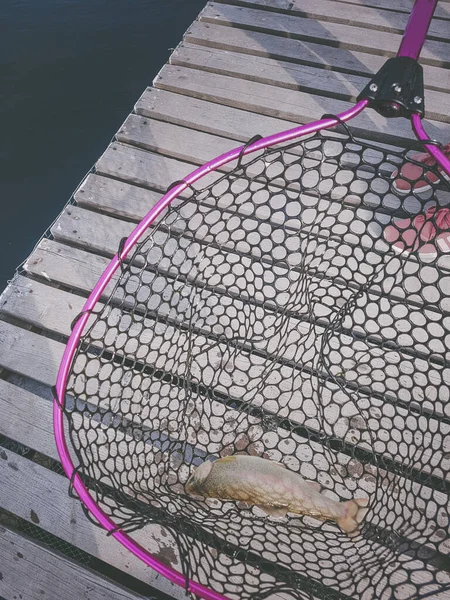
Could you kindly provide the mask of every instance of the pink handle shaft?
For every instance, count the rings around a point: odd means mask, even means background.
[[[406,56],[417,60],[419,56],[425,40],[427,32],[437,4],[438,0],[416,0],[403,36],[397,56]]]

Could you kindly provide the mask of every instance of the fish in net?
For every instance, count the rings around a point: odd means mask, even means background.
[[[448,202],[449,185],[434,167],[438,182],[424,192],[414,192],[414,180],[406,194],[395,191],[393,175],[409,160],[405,154],[383,151],[351,136],[320,132],[307,140],[266,150],[200,190],[190,189],[186,198],[174,202],[126,259],[109,297],[97,308],[80,340],[68,379],[65,411],[71,442],[93,498],[121,529],[130,531],[156,523],[169,529],[179,549],[184,573],[231,597],[252,598],[287,589],[295,598],[309,597],[298,589],[330,586],[351,597],[380,598],[401,586],[413,586],[417,594],[450,582],[448,551],[448,451],[450,370],[447,363],[449,331],[450,255],[428,241],[413,242],[410,251],[399,252],[385,238],[389,228],[405,221]],[[262,511],[230,502],[192,499],[183,488],[193,469],[204,461],[236,454],[247,454],[282,462],[287,468],[321,484],[325,496],[342,501],[361,495],[371,501],[359,541],[350,541],[334,524],[291,515],[283,521],[270,519]],[[374,589],[372,572],[381,578]],[[436,217],[429,218],[434,227],[440,232]]]
[[[319,130],[295,140],[258,146],[254,140],[218,171],[206,169],[198,181],[176,182],[173,198],[154,215],[145,231],[121,244],[116,260],[77,321],[67,348],[56,392],[57,438],[62,439],[62,413],[75,466],[63,461],[75,491],[82,497],[87,514],[143,559],[194,594],[209,598],[377,599],[400,598],[444,598],[450,595],[449,475],[450,459],[450,221],[450,187],[439,163],[417,161],[417,152],[435,147],[428,139],[404,151],[358,139],[338,118],[331,118],[335,131]],[[282,463],[289,470],[320,485],[322,495],[337,501],[368,498],[368,509],[357,536],[350,539],[334,522],[291,513],[276,520],[257,507],[225,499],[194,497],[184,487],[196,466],[233,455],[250,455]],[[176,551],[176,569],[152,562],[142,543],[155,531],[164,532]]]

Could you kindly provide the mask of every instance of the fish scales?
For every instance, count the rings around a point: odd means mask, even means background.
[[[201,464],[193,473],[186,484],[186,491],[191,494],[198,495],[208,498],[239,501],[262,508],[269,515],[281,517],[289,513],[308,515],[319,519],[336,521],[340,527],[350,535],[359,534],[358,527],[367,512],[368,499],[358,498],[345,502],[337,502],[320,493],[320,487],[317,483],[305,481],[300,475],[288,470],[284,465],[258,457],[243,455],[236,455]]]

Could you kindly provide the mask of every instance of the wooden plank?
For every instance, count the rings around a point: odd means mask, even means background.
[[[124,144],[127,152],[132,152],[129,145],[153,152],[149,156],[159,167],[155,185],[152,181],[153,176],[149,176],[146,187],[154,187],[165,191],[165,186],[161,178],[161,172],[167,173],[166,180],[168,180],[173,168],[175,173],[181,173],[181,166],[171,159],[185,161],[185,174],[193,168],[192,164],[201,166],[216,156],[226,152],[239,146],[239,139],[233,140],[233,133],[230,129],[229,139],[204,132],[196,131],[170,123],[153,120],[149,121],[145,116],[132,114],[126,120],[117,134],[117,140],[124,143],[120,145],[111,144],[113,151],[107,150],[96,165],[96,169],[100,172],[106,166],[117,162],[114,152],[120,154]],[[329,194],[330,198],[356,206],[361,205],[374,207],[368,199],[360,200],[350,193],[342,199],[342,191],[337,194],[333,188]],[[351,169],[357,178],[365,179],[367,168],[355,169],[355,160],[345,152],[340,161],[341,169]],[[303,144],[299,139],[297,145],[290,145],[285,161],[297,160],[303,151]],[[126,178],[129,169],[118,163],[114,171],[109,167],[108,174],[122,179]],[[450,191],[440,188],[435,192],[440,205],[446,205],[450,200]],[[331,130],[326,133],[326,139],[348,141]],[[380,175],[387,177],[391,176],[394,167],[380,167]],[[221,166],[218,172],[227,172],[236,167],[236,161]],[[128,162],[141,164],[145,159],[140,154],[136,156],[130,155]],[[259,167],[248,166],[248,177],[257,177]],[[398,151],[398,148],[382,144],[377,146],[388,153]],[[365,152],[367,159],[371,155],[378,161],[378,152],[368,148]],[[309,152],[308,156],[321,160],[320,152]],[[208,178],[203,179],[196,185],[203,187],[208,183]],[[391,206],[386,205],[387,208],[395,209],[397,204],[391,200]],[[153,153],[162,154],[165,158],[154,156]],[[407,209],[414,213],[414,210],[410,204]],[[333,161],[326,160],[327,164],[334,165]],[[214,181],[214,175],[210,173],[210,180]],[[137,172],[137,168],[133,167],[131,173]],[[390,156],[391,162],[395,158]],[[359,142],[364,146],[364,141]],[[253,158],[258,156],[256,152]],[[389,202],[388,196],[385,202]],[[405,199],[406,205],[409,199]],[[279,183],[280,188],[284,185]]]
[[[394,7],[392,4],[392,0],[337,0],[346,4],[361,6],[369,6],[375,8],[387,9],[396,12],[404,12],[409,15],[412,9],[413,4],[413,0],[397,0]],[[450,7],[448,7],[442,2],[438,2],[433,18],[446,19],[450,19]],[[283,1],[290,4],[290,0],[275,0],[278,2],[283,3]],[[268,3],[272,3],[272,0],[267,0]]]
[[[80,206],[97,207],[119,217],[125,217],[139,222],[162,197],[161,192],[166,184],[167,178],[155,187],[160,187],[160,192],[136,186],[126,182],[111,179],[92,172],[83,181],[73,197]],[[152,184],[159,170],[155,165],[155,173],[149,179],[148,184]],[[164,165],[163,160],[158,164]],[[238,141],[233,143],[237,145]]]
[[[38,245],[24,264],[24,270],[33,275],[54,283],[66,286],[78,291],[92,290],[109,263],[111,259],[63,244],[45,238],[40,241]],[[117,272],[113,277],[112,285],[116,283],[118,276]]]
[[[78,600],[83,597],[92,600],[144,600],[144,596],[130,591],[109,579],[100,575],[92,570],[81,566],[61,554],[7,529],[0,526],[0,554],[2,558],[0,584],[0,594],[8,598],[19,598],[25,600],[41,600],[45,598],[57,598],[61,600]]]
[[[66,335],[70,333],[69,327],[73,317],[81,311],[83,299],[57,290],[53,291],[55,298],[59,299],[58,305],[52,305],[50,288],[29,280],[19,277],[15,282],[11,284],[4,294],[1,308],[4,313],[61,334]],[[279,357],[294,361],[299,364],[300,358],[296,356],[295,348],[302,354],[302,338],[308,335],[310,324],[299,322],[295,316],[286,319],[284,330],[285,346]],[[414,372],[412,363],[405,357],[401,360],[394,351],[390,353],[384,350],[377,351],[375,346],[371,352],[374,358],[378,356],[382,359],[394,364],[401,362],[401,369],[403,373],[410,374]],[[166,291],[182,290],[184,295],[191,297],[196,291],[188,284],[184,283],[175,284],[169,279],[162,278],[166,281]],[[256,307],[252,309],[269,330],[272,326],[274,317],[272,312]],[[242,300],[233,299],[216,295],[217,303],[227,306],[235,305],[236,309],[244,310],[245,305]],[[274,336],[270,343],[258,346],[260,352],[269,352],[271,346],[278,342],[278,336]],[[358,381],[361,377],[354,368],[348,367],[346,374],[347,379],[353,379],[353,374]],[[198,329],[198,333],[209,335],[213,331],[205,326]],[[429,380],[438,385],[441,377],[435,377],[431,371]],[[315,325],[315,335],[319,336],[323,330],[323,326]],[[147,277],[149,286],[155,276],[150,272]],[[413,364],[419,369],[423,361],[416,359]],[[329,312],[328,306],[323,306],[324,315]],[[443,376],[446,381],[446,373],[444,369]],[[162,310],[157,313],[164,317]],[[347,341],[347,336],[343,335],[343,340]],[[151,326],[151,319],[147,325]],[[323,321],[327,321],[325,315]],[[363,377],[364,381],[368,379]]]
[[[248,413],[229,408],[215,401],[208,402],[205,398],[192,394],[192,400],[200,412],[201,405],[207,403],[211,410],[209,424],[212,430],[219,430],[227,434],[224,441],[225,445],[240,434],[248,434],[250,429],[255,430],[261,429],[257,418],[249,416]],[[375,493],[375,480],[372,476],[374,472],[373,466],[358,463],[357,469],[355,460],[351,461],[350,457],[340,452],[336,452],[336,458],[342,466],[339,473],[344,476],[343,483],[353,489],[356,479],[362,489],[369,495]],[[307,477],[308,467],[299,463],[308,453],[304,454],[307,446],[317,453],[322,453],[320,444],[295,434],[289,435],[297,444],[293,459],[288,456],[283,457],[287,464],[298,468]],[[219,444],[210,444],[207,449],[194,429],[195,423],[191,422],[188,427],[186,439],[198,457],[210,453],[213,446],[217,446],[217,453],[227,450]],[[26,438],[27,432],[34,436],[33,423],[29,426],[23,424],[16,408],[10,417],[17,431],[15,438],[19,441]],[[38,433],[34,439],[35,450],[42,452],[51,446],[52,431],[50,426],[48,431]],[[273,448],[267,450],[265,456],[279,461],[281,454],[275,449],[286,437],[288,433],[275,429],[271,435],[275,443]],[[40,420],[47,420],[51,425],[52,403],[38,398],[37,403],[41,411]],[[146,423],[137,414],[130,418],[134,428],[144,427],[148,431]],[[326,458],[324,463],[319,470],[318,478],[326,482],[328,465]],[[36,395],[21,392],[21,398],[29,403],[36,401]],[[152,477],[146,465],[142,482],[151,481]],[[114,375],[124,374],[126,369],[118,364],[114,371]],[[256,443],[249,449],[250,453],[257,453],[261,445]],[[156,442],[154,448],[155,454],[168,456],[166,452],[161,452]],[[180,388],[170,383],[174,395],[180,395]],[[157,392],[153,392],[151,400],[152,404],[158,402],[159,398]],[[5,388],[10,392],[15,392],[16,386],[10,384]],[[50,455],[57,460],[59,459],[55,448]],[[172,432],[171,439],[178,440],[178,432]],[[97,421],[90,422],[92,428],[100,427]],[[6,404],[0,397],[0,406],[3,411]],[[91,396],[89,402],[95,404],[95,396]],[[348,466],[348,473],[344,473],[344,466]],[[74,420],[81,420],[75,418],[81,415],[74,414]],[[383,485],[387,486],[391,484],[390,480]],[[5,508],[10,511],[10,503]],[[163,384],[166,389],[168,384]]]
[[[120,239],[129,235],[135,226],[134,224],[98,214],[87,212],[75,206],[69,206],[59,217],[53,226],[52,231],[53,237],[59,241],[68,242],[83,247],[91,252],[106,253],[112,257],[117,251]],[[107,231],[113,232],[113,236]]]
[[[250,36],[248,30],[235,28],[231,32],[229,26],[195,21],[185,34],[185,41],[194,44],[241,53],[245,55],[267,57],[274,59],[325,69],[337,73],[348,73],[358,76],[371,76],[379,70],[386,61],[385,57],[343,48],[326,46],[317,43],[278,36],[252,30]],[[423,65],[426,90],[436,89],[444,91],[448,90],[450,83],[450,70],[425,64]]]
[[[183,95],[187,95],[251,112],[273,116],[295,123],[301,124],[319,119],[324,114],[337,114],[350,109],[349,103],[338,99],[304,93],[296,90],[283,89],[270,85],[172,65],[166,65],[154,80],[154,85],[161,89]],[[388,119],[370,110],[361,113],[351,121],[351,125],[356,134],[366,139],[374,139],[393,144],[403,144],[411,141],[412,135],[410,123],[403,119]],[[428,120],[427,125],[430,135],[434,135],[438,132],[441,139],[450,139],[450,125]],[[183,104],[182,99],[178,98],[179,106]]]
[[[100,222],[98,224],[92,219],[99,218],[93,215],[90,219],[78,218],[78,223],[86,223],[88,228],[81,237],[89,240],[88,244],[90,245],[95,237],[95,231],[103,231],[102,238],[103,243],[107,243],[107,232],[111,231],[114,225],[104,225],[102,226]],[[69,235],[72,230],[71,222],[69,222],[61,228],[60,235]],[[114,240],[110,244],[111,250],[108,250],[112,253],[114,250]],[[435,383],[439,384],[441,375],[439,375]],[[105,252],[105,246],[102,246],[102,251]],[[119,233],[127,234],[125,230]],[[402,369],[406,368],[406,362],[402,368]],[[67,230],[67,234],[63,233]]]
[[[187,599],[183,589],[155,572],[103,530],[92,523],[86,518],[79,501],[69,496],[67,478],[7,450],[2,450],[2,460],[0,460],[0,479],[1,489],[10,491],[0,496],[2,508],[27,521],[36,524],[44,530],[120,570],[180,600]],[[164,560],[175,568],[181,568],[175,547],[169,535],[159,526],[151,526],[148,530],[135,533],[136,539],[157,556]],[[6,575],[2,565],[0,570]]]
[[[102,211],[115,216],[123,216],[134,221],[140,221],[161,197],[161,193],[136,186],[126,182],[114,180],[95,174],[90,174],[83,182],[75,195],[75,199],[80,206]],[[159,158],[149,153],[148,169],[152,170],[153,158],[157,160],[157,165],[164,165],[170,173],[170,160],[166,162],[159,162]],[[450,193],[439,190],[438,195],[439,202],[443,207],[450,202]],[[109,163],[109,159],[105,154],[105,161],[110,172],[115,168]],[[145,138],[141,138],[138,143],[145,147],[146,143]],[[349,206],[354,206],[349,197],[348,202]],[[169,152],[168,147],[164,151]],[[108,155],[113,157],[116,155]]]
[[[24,269],[28,272],[32,273],[37,276],[50,282],[53,280],[48,273],[60,272],[65,275],[58,281],[68,286],[71,286],[79,290],[92,290],[94,286],[111,260],[95,254],[89,254],[89,269],[78,269],[78,250],[65,245],[55,243],[51,240],[44,238],[39,243],[37,247],[24,264]],[[112,284],[106,288],[106,294],[111,289],[116,279],[113,278]]]
[[[64,217],[65,223],[62,231],[59,221],[54,228],[55,236],[70,242],[78,244],[83,243],[82,239],[89,240],[88,244],[95,244],[97,239],[100,243],[95,247],[97,251],[105,252],[104,239],[108,239],[107,230],[99,237],[89,223],[84,224],[75,210],[74,216],[66,213]],[[129,161],[127,158],[128,150],[124,147],[117,146],[117,152],[106,152],[102,159],[101,171],[106,173],[113,174],[116,168],[118,159],[122,174],[126,174]],[[130,175],[136,183],[144,182],[146,176],[152,172],[152,154],[145,157],[139,158],[131,163],[133,171]],[[116,240],[130,233],[132,227],[120,222],[111,221],[111,227],[116,227]],[[417,263],[411,257],[404,266],[405,277],[408,274],[414,274],[417,269]],[[441,269],[450,270],[449,255],[443,255],[439,262]],[[407,295],[407,302],[418,301],[422,305],[422,299],[415,294]],[[390,292],[394,298],[405,299],[405,294],[401,289],[399,296],[394,288]],[[357,241],[347,237],[346,241],[350,243],[351,247],[358,245]],[[138,162],[142,165],[142,177],[139,177],[139,172],[135,169]],[[109,242],[108,252],[114,253],[113,245],[118,242]],[[84,231],[83,237],[79,235],[77,227],[82,226]],[[110,201],[103,207],[107,210],[113,208]],[[104,221],[97,226],[105,228]],[[137,220],[140,214],[133,216]],[[343,241],[342,247],[346,246]],[[72,209],[67,209],[72,213]],[[110,228],[106,224],[106,229]],[[336,278],[336,273],[332,278]]]
[[[115,175],[119,166],[123,176],[127,175],[127,165],[132,164],[132,171],[129,175],[134,181],[145,186],[145,179],[154,170],[153,161],[154,155],[147,154],[145,157],[143,153],[136,157],[133,152],[130,158],[127,157],[129,151],[125,146],[116,145],[117,152],[106,151],[97,167],[104,173]],[[120,198],[123,192],[116,193],[112,190],[113,184],[108,184],[111,189],[109,199],[103,204],[109,193],[104,194],[97,201],[97,209],[101,207],[105,210],[114,212],[116,203],[113,199],[118,195]],[[158,174],[162,172],[171,171],[170,162],[166,162],[164,170],[162,167],[161,158],[158,156],[155,171]],[[90,195],[93,200],[86,203],[85,197],[80,196],[78,199],[83,205],[95,207],[96,200],[94,192],[91,190]],[[70,240],[77,243],[77,238],[72,235],[76,229],[69,226],[65,235],[69,235]],[[447,257],[443,256],[440,260],[440,266],[445,269],[450,268]],[[143,214],[130,211],[127,216],[138,220]],[[417,268],[413,260],[410,265],[413,273]],[[125,235],[125,231],[121,230],[119,225],[118,233]],[[135,167],[139,164],[142,168],[138,171]],[[180,170],[180,165],[176,164],[176,169]],[[92,232],[91,234],[95,240],[95,232]],[[398,296],[403,298],[403,292]],[[443,203],[448,201],[442,198]],[[143,173],[139,177],[139,171]],[[396,296],[394,290],[392,295]],[[418,296],[417,299],[421,301]]]
[[[50,339],[24,330],[13,326],[0,320],[0,359],[2,366],[7,368],[14,372],[19,373],[37,380],[50,386],[55,385],[57,372],[61,361],[64,348],[62,344]],[[30,345],[23,346],[24,335],[27,338],[30,333],[31,337],[29,339]],[[36,367],[40,371],[36,374]]]
[[[304,107],[299,107],[299,92],[288,90],[279,90],[281,105],[277,107],[272,92],[275,88],[253,82],[243,81],[233,78],[185,69],[185,73],[179,72],[167,79],[157,81],[158,88],[152,88],[145,91],[135,106],[136,114],[221,136],[247,141],[256,134],[267,135],[281,132],[292,128],[299,124],[320,119],[324,113],[331,110],[334,114],[342,110],[347,110],[350,105],[339,100],[322,97],[312,97],[305,93],[308,100]],[[407,146],[415,140],[408,121],[399,122],[390,135],[384,118],[377,119],[376,113],[369,109],[351,121],[351,129],[363,139],[375,139],[385,143]],[[450,125],[428,120],[425,125],[429,135],[445,142]],[[189,72],[189,82],[184,78]],[[171,69],[183,69],[171,65]],[[289,95],[283,100],[285,94]]]
[[[97,210],[101,210],[113,216],[122,215],[134,221],[140,221],[161,197],[159,193],[148,190],[120,181],[114,180],[95,174],[90,174],[85,180],[75,195],[75,199],[80,206]],[[443,191],[439,193],[439,202],[444,206],[450,202],[450,194]],[[150,161],[148,166],[149,172],[153,168]],[[109,168],[112,173],[115,168],[110,164]],[[152,161],[153,155],[149,155],[148,160]],[[171,163],[166,163],[169,170]],[[396,299],[403,299],[402,295]],[[115,158],[115,154],[110,156]],[[173,206],[177,206],[175,201]],[[445,266],[444,261],[441,266]],[[394,298],[395,293],[391,293]]]
[[[288,62],[283,62],[265,57],[255,56],[250,60],[248,56],[224,50],[218,51],[214,48],[199,47],[193,44],[183,43],[171,55],[170,64],[203,70],[212,73],[229,76],[274,86],[280,88],[293,90],[340,99],[346,101],[356,102],[357,97],[370,78],[351,74],[346,74]],[[446,122],[450,122],[450,109],[448,99],[448,95],[443,92],[429,90],[426,94],[426,113],[428,118]]]
[[[354,50],[368,52],[384,56],[395,56],[401,41],[401,35],[382,31],[373,31],[340,23],[326,22],[320,22],[312,19],[224,4],[210,2],[200,15],[200,20],[207,22],[226,24],[235,27],[242,27],[257,31],[316,42],[320,44]],[[450,47],[445,43],[440,41],[426,40],[421,55],[421,63],[444,67],[450,66]]]
[[[384,10],[380,7],[375,8],[360,4],[356,10],[344,3],[330,0],[315,0],[313,4],[308,0],[251,0],[217,0],[221,3],[268,10],[273,12],[282,11],[292,15],[296,15],[320,21],[328,21],[345,24],[371,30],[376,30],[399,34],[403,35],[410,15],[392,9],[397,7],[391,6],[391,10]],[[448,42],[449,26],[447,22],[437,19],[432,19],[426,39],[435,39]]]
[[[155,88],[147,88],[139,99],[135,106],[136,113],[154,120],[159,120],[224,137],[231,137],[241,142],[246,142],[256,134],[265,136],[292,128],[295,124],[291,122],[273,117],[262,115],[257,115],[223,105],[217,104],[189,96],[182,96]]]
[[[142,125],[152,125],[155,120],[173,124],[218,136],[236,140],[238,146],[240,142],[246,142],[257,133],[263,136],[269,135],[293,128],[296,123],[284,120],[248,112],[223,105],[209,102],[188,96],[182,98],[183,111],[180,111],[180,95],[155,88],[149,88],[143,94],[135,106],[135,112],[139,115],[153,119]],[[170,154],[176,145],[175,140],[166,136],[161,141],[164,145],[159,146],[159,153]],[[112,144],[105,154],[110,154],[110,148],[119,153],[123,150],[123,146]],[[195,156],[200,150],[192,145],[191,160],[195,160]],[[138,172],[140,167],[140,157],[135,157],[136,166],[134,171]],[[116,168],[114,176],[120,178],[122,169]],[[162,179],[167,182],[170,177],[162,172]],[[97,169],[102,168],[102,157],[96,165]],[[122,138],[124,133],[123,126],[118,134]],[[157,182],[161,181],[161,174],[157,174]],[[183,174],[186,175],[190,170],[187,166]],[[166,189],[166,185],[160,185],[160,189]],[[148,179],[145,187],[150,187]],[[210,160],[216,156],[209,156]],[[108,162],[112,162],[109,157]]]
[[[1,307],[4,313],[16,318],[20,318],[26,322],[66,336],[70,333],[69,325],[73,317],[73,311],[80,312],[84,299],[22,277],[18,277],[9,287],[4,296],[4,301]],[[423,465],[424,471],[429,472],[438,477],[449,477],[450,461],[446,461],[441,452],[432,448],[432,438],[429,432],[416,448],[416,458]],[[399,424],[404,423],[408,416],[408,410],[394,406],[392,419],[386,420],[386,427],[392,436],[392,431],[398,431],[397,436],[402,437],[402,428]],[[358,445],[371,452],[371,438],[363,431],[356,433],[349,429],[345,432],[344,440],[352,445],[358,440]],[[450,426],[432,419],[427,424],[430,431],[439,432],[450,445]],[[375,414],[383,415],[383,401],[373,397],[371,404]],[[299,423],[304,423],[304,419],[300,415],[302,408],[301,403],[288,417]],[[273,410],[272,404],[258,394],[251,401],[266,407],[269,411]],[[77,266],[81,272],[83,263],[89,263],[89,255],[85,258],[86,253],[78,251]],[[167,279],[166,289],[186,289],[182,283]],[[384,443],[375,439],[380,436],[385,439],[377,426],[378,434],[374,434],[375,442],[375,451],[384,448]],[[261,310],[260,320],[263,324],[266,320],[269,328],[271,319],[270,313],[265,313]],[[4,406],[0,403],[0,413],[8,414],[8,406],[6,401],[2,401]],[[320,425],[310,418],[309,423],[310,429],[320,430]],[[291,318],[293,332],[301,328],[302,324]],[[244,362],[238,356],[235,367],[245,369]],[[19,419],[20,412],[23,408],[23,404],[12,410],[12,415],[17,414]],[[51,272],[47,269],[51,276],[52,280],[56,282],[60,279],[56,273]],[[300,386],[303,378],[305,383],[308,377],[300,375],[297,382]],[[282,385],[279,390],[281,400],[286,395]],[[202,333],[203,329],[197,329],[193,339]],[[148,329],[152,329],[154,325],[149,318]],[[66,284],[72,286],[73,282],[64,278]],[[235,301],[237,311],[241,309],[239,303]],[[42,401],[35,409],[42,409]],[[64,266],[60,264],[60,271],[64,272]],[[217,295],[217,302],[221,303],[221,297]],[[0,385],[0,397],[4,396]],[[401,462],[401,456],[393,457]],[[285,349],[289,350],[288,338]],[[11,426],[10,433],[14,431],[14,425]],[[286,377],[289,369],[284,369]],[[143,344],[147,343],[141,335]],[[359,403],[365,403],[361,397]],[[76,257],[74,249],[71,254]],[[12,437],[7,431],[5,435]],[[167,336],[170,331],[166,328]],[[325,390],[328,396],[330,391]]]
[[[54,459],[59,460],[53,433],[51,403],[37,395],[4,380],[0,380],[0,434],[8,437],[28,447]]]
[[[1,328],[0,339],[11,349],[8,356],[2,355],[2,365],[12,370],[18,370],[27,376],[49,385],[56,376],[56,365],[48,365],[48,354],[55,354],[54,350],[47,347],[50,345],[57,349],[60,356],[62,356],[63,346],[58,343],[27,331],[18,329],[5,323],[0,323]],[[375,480],[370,476],[372,472],[370,465],[361,466],[361,471],[358,475],[360,484],[368,493],[373,492],[372,485]],[[40,359],[31,364],[26,359],[22,361],[20,357],[24,356],[24,349],[30,347]],[[338,458],[342,465],[347,465],[351,457],[337,453]],[[434,449],[430,448],[431,463],[439,459]],[[391,486],[392,480],[384,478],[381,485]],[[385,433],[377,426],[374,431],[380,431],[380,439],[385,439]],[[389,418],[389,425],[385,425],[391,436],[391,429],[394,425]],[[382,409],[382,403],[374,399],[373,409],[379,405]],[[248,431],[249,426],[243,422],[243,432]],[[286,383],[291,379],[286,372],[284,376]],[[418,428],[422,429],[431,426],[424,423]],[[398,416],[403,420],[408,415],[406,413]],[[319,447],[317,443],[308,441],[308,445],[313,445]],[[245,421],[248,417],[245,412],[241,414]],[[431,437],[427,442],[424,438],[424,444],[432,443]],[[280,460],[279,456],[273,455],[273,460]],[[300,442],[298,448],[301,453],[302,444]],[[356,473],[352,471],[352,477],[356,477]],[[233,429],[232,440],[236,434]],[[53,375],[49,375],[49,370],[53,371]],[[354,434],[356,430],[352,430],[349,434]],[[326,473],[324,473],[324,480],[326,483]],[[374,420],[378,420],[374,412]],[[435,493],[440,497],[439,492],[428,492]],[[442,439],[438,436],[439,444]],[[307,470],[303,475],[307,477]],[[405,489],[410,489],[408,484]],[[408,418],[414,418],[410,414]],[[439,433],[444,434],[444,430]],[[193,438],[196,439],[196,433]]]
[[[173,176],[172,172],[179,174],[184,167],[183,177],[198,165],[204,164],[213,158],[239,146],[239,141],[213,135],[174,124],[155,120],[150,120],[146,117],[130,114],[116,135],[117,139],[121,142],[134,145],[143,149],[169,157],[188,164],[182,165],[161,157],[156,159],[160,166],[160,172],[152,171],[147,183],[162,190],[167,189],[167,182],[171,183]],[[100,172],[104,167],[105,160],[102,156],[95,168]],[[125,173],[129,173],[125,165],[120,174],[123,178]],[[221,171],[230,170],[230,167],[224,166]],[[154,176],[158,179],[153,183]]]
[[[161,89],[233,107],[238,109],[280,118],[295,123],[304,123],[316,120],[326,113],[338,114],[349,109],[349,104],[338,99],[325,96],[313,95],[295,90],[285,89],[262,83],[171,65],[166,65],[155,78],[154,85]],[[400,144],[410,141],[412,136],[410,122],[402,119],[387,119],[369,109],[351,120],[351,125],[356,134],[366,139],[379,139],[387,143]],[[438,133],[443,140],[450,136],[450,125],[428,120],[428,130]],[[442,108],[442,117],[449,121],[448,105]]]
[[[348,101],[355,101],[356,97],[370,79],[368,75],[362,75],[337,73],[313,66],[284,61],[261,56],[250,56],[239,52],[243,48],[235,47],[237,51],[232,51],[199,45],[188,42],[182,42],[170,56],[170,64],[185,67],[197,68],[210,72],[271,85],[282,86],[283,88],[322,94]],[[207,41],[215,41],[217,30],[228,33],[226,28],[218,26],[212,26],[199,22],[197,27],[205,32],[203,39]],[[228,40],[235,39],[227,35]]]

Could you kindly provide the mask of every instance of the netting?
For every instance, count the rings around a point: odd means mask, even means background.
[[[357,140],[347,131],[327,132],[253,154],[174,201],[122,264],[108,297],[98,304],[80,340],[68,379],[65,406],[71,444],[93,498],[120,528],[140,537],[158,523],[170,535],[178,555],[174,565],[189,577],[233,599],[267,598],[279,592],[282,598],[349,598],[368,599],[450,598],[449,472],[450,462],[450,243],[447,247],[449,188],[439,169],[414,157],[421,148],[402,152]],[[335,501],[367,496],[370,508],[358,537],[351,539],[334,523],[296,514],[275,520],[256,507],[230,501],[200,499],[187,494],[184,485],[197,464],[232,454],[251,454],[284,463],[288,469],[322,485],[322,493]]]

